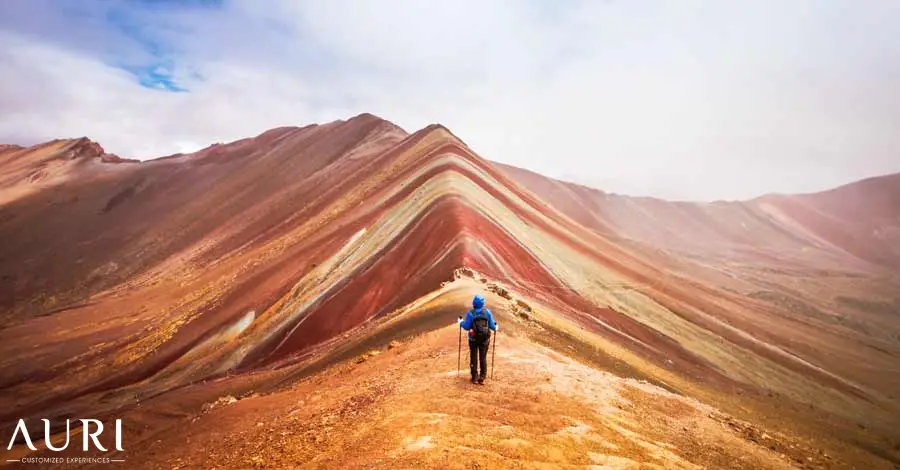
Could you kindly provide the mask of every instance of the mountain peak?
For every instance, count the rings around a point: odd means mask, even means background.
[[[440,142],[457,146],[468,149],[468,145],[445,126],[438,123],[432,123],[410,135],[411,140],[416,141],[427,141],[435,143]]]
[[[422,130],[427,133],[432,133],[443,136],[448,139],[457,141],[464,146],[469,147],[462,139],[452,132],[449,128],[442,124],[438,123],[431,123]]]
[[[85,136],[71,140],[71,142],[62,152],[63,157],[68,160],[86,159],[99,158],[102,162],[109,163],[116,163],[135,162],[138,160],[126,159],[122,158],[114,154],[108,153],[105,150],[100,144]]]
[[[370,127],[370,132],[398,132],[404,135],[408,134],[403,128],[390,121],[368,112],[364,112],[353,117],[347,120],[346,123],[351,124],[349,123]]]
[[[376,115],[372,113],[367,112],[363,112],[356,115],[347,120],[349,121],[362,120],[372,120],[387,121],[387,120]]]

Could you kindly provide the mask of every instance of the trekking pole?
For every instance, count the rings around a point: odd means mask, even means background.
[[[461,350],[461,330],[459,322],[462,321],[461,315],[458,319],[457,328],[459,332],[458,339],[458,359],[457,376],[461,375],[460,374],[460,370]]]
[[[493,379],[494,366],[494,362],[496,350],[496,343],[499,333],[495,333],[493,343],[492,353],[491,368],[491,379]],[[499,329],[499,323],[496,323],[496,325]]]

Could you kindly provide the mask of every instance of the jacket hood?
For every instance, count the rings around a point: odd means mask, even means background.
[[[473,308],[478,309],[480,309],[484,307],[485,303],[485,298],[481,295],[479,294],[474,297],[472,302]]]

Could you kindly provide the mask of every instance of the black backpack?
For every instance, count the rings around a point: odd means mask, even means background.
[[[473,312],[474,317],[472,327],[474,334],[473,338],[477,342],[485,342],[491,337],[491,331],[489,327],[489,322],[483,310],[478,313]]]

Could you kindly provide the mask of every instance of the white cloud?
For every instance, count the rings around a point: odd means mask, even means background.
[[[88,135],[122,156],[145,158],[253,135],[272,127],[329,121],[368,110],[411,130],[441,121],[485,157],[618,192],[684,199],[745,198],[772,191],[797,192],[822,189],[874,174],[900,171],[900,89],[900,37],[893,26],[900,23],[899,3],[889,1],[854,4],[839,2],[607,2],[491,1],[427,2],[235,1],[218,10],[171,8],[127,10],[130,19],[165,47],[165,63],[154,64],[138,39],[98,19],[125,8],[118,2],[82,7],[82,20],[67,20],[53,2],[43,1],[20,6],[15,26],[0,20],[0,67],[9,73],[0,74],[0,139],[31,143],[56,137]],[[189,93],[167,93],[141,87],[135,78],[109,63],[149,65],[171,74]]]

